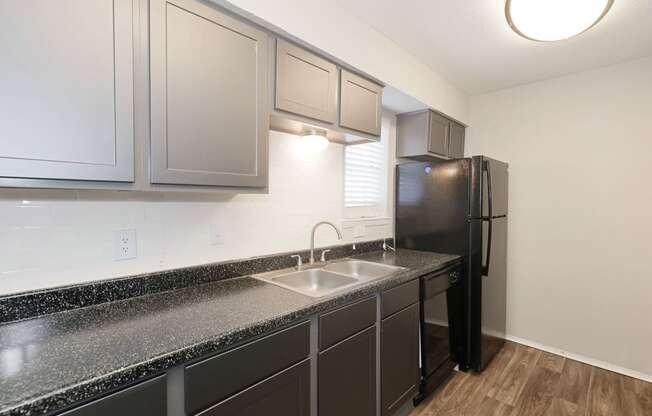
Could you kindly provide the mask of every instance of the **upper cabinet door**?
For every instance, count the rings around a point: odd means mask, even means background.
[[[151,138],[150,171],[151,183],[248,187],[265,187],[267,182],[268,127],[269,123],[267,72],[268,68],[267,59],[268,35],[264,32],[230,16],[205,3],[195,0],[152,0],[150,4],[151,114]]]
[[[0,177],[11,178],[51,179],[130,182],[134,179],[133,91],[133,39],[132,0],[61,0],[55,1],[22,0],[0,2],[0,115]]]
[[[465,127],[458,123],[450,121],[450,126],[449,154],[450,158],[460,158],[464,157],[465,131]]]
[[[380,135],[382,100],[382,87],[372,82],[345,70],[341,70],[340,107],[340,126],[378,136]]]
[[[276,54],[276,88],[275,105],[277,109],[297,114],[329,123],[335,123],[337,114],[337,98],[338,74],[337,67],[328,61],[278,38]]]
[[[446,118],[434,112],[430,112],[430,128],[428,146],[428,150],[429,152],[444,156],[448,156],[448,150],[450,127],[450,121]]]

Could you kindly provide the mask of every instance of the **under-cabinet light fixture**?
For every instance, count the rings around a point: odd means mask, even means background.
[[[329,142],[326,137],[325,132],[318,131],[314,131],[309,133],[304,134],[301,139],[301,143],[306,151],[314,153],[322,151],[328,146]]]

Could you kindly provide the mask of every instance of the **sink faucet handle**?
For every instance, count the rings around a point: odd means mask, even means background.
[[[296,267],[299,268],[301,267],[303,263],[300,255],[292,255],[289,257],[294,258],[296,258],[297,262]]]
[[[391,245],[386,242],[386,238],[383,238],[383,243],[382,247],[384,251],[389,251],[396,252],[395,246],[395,242],[394,241],[394,245]]]
[[[325,262],[326,260],[326,254],[332,251],[330,249],[326,249],[321,252],[321,256],[320,260],[321,262]]]

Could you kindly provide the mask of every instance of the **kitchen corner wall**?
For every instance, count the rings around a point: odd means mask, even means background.
[[[650,183],[652,160],[652,57],[470,98],[471,118],[467,153],[482,154],[509,162],[510,176],[508,258],[508,333],[517,339],[544,346],[652,380],[652,243],[652,187]]]
[[[315,154],[305,153],[297,136],[270,132],[270,149],[269,194],[193,193],[144,193],[132,192],[0,189],[0,295],[35,289],[64,285],[231,259],[236,259],[308,248],[311,227],[322,219],[342,224],[343,196],[343,146],[331,143],[325,151]],[[114,261],[114,230],[135,229],[137,234],[137,259]],[[370,226],[359,241],[376,239],[392,234],[388,219],[385,226]],[[316,246],[338,244],[335,232],[326,227],[317,231]],[[352,241],[352,227],[343,230],[346,241]],[[220,236],[211,238],[211,228]]]

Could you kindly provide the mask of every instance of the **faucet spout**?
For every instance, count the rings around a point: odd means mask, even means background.
[[[310,252],[309,263],[313,265],[315,261],[314,256],[314,247],[315,233],[318,227],[322,225],[328,225],[332,227],[336,231],[338,238],[338,240],[342,240],[342,235],[340,231],[333,223],[326,221],[321,221],[316,224],[312,229],[311,233],[310,246]]]

